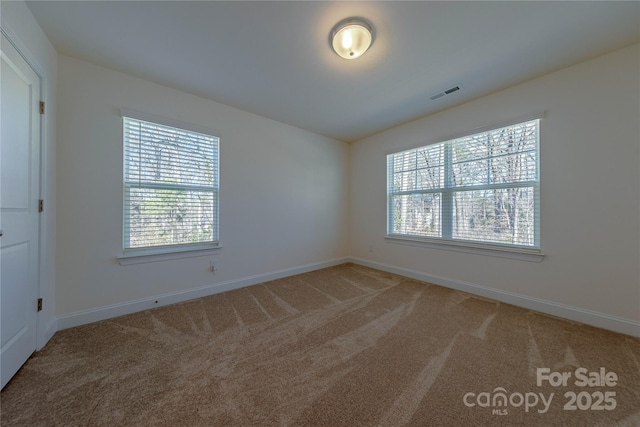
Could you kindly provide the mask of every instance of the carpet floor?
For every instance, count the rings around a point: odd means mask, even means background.
[[[437,286],[352,264],[347,264],[57,332],[44,349],[34,354],[0,394],[0,418],[2,426],[113,426],[120,425],[189,426],[319,425],[328,426],[496,426],[640,426],[640,340]]]

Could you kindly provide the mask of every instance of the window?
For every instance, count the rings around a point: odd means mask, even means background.
[[[171,250],[188,248],[198,245],[202,247],[215,247],[218,243],[218,209],[219,187],[218,169],[219,153],[219,138],[210,134],[184,129],[181,123],[176,127],[139,119],[141,115],[123,112],[124,169],[124,250],[163,248]]]
[[[539,120],[537,119],[405,151],[387,155],[388,237],[409,238],[413,240],[477,246],[503,247],[513,249],[539,249]]]

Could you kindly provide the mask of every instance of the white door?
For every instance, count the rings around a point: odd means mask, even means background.
[[[1,388],[5,385],[36,349],[36,332],[39,265],[39,222],[38,213],[39,185],[40,119],[39,115],[40,79],[3,34],[0,46],[1,53],[0,76],[0,228],[2,232],[0,239],[0,372]]]

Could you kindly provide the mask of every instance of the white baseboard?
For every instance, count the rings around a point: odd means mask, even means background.
[[[108,319],[145,310],[186,301],[265,282],[342,264],[349,261],[346,257],[329,260],[271,272],[213,284],[183,291],[173,292],[145,298],[67,314],[57,317],[57,329],[61,330],[94,322]]]
[[[546,300],[535,298],[471,283],[455,280],[414,270],[354,257],[348,257],[346,261],[419,280],[466,292],[487,298],[578,322],[631,336],[640,337],[640,322],[580,308],[570,306]]]
[[[355,257],[344,257],[242,278],[213,284],[193,289],[159,295],[132,301],[72,313],[60,316],[48,325],[45,334],[45,343],[56,331],[137,312],[157,307],[164,306],[278,279],[350,262],[458,290],[540,312],[628,335],[640,337],[640,322],[532,297],[430,274],[419,271]]]

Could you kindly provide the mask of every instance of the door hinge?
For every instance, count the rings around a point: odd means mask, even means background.
[[[42,298],[38,298],[37,301],[37,310],[38,312],[42,311],[43,307],[43,300]]]
[[[39,202],[38,206],[38,210],[39,212],[43,212],[44,208],[44,203],[42,199],[40,199]]]
[[[45,103],[44,101],[40,101],[39,106],[39,110],[40,114],[45,114]]]

